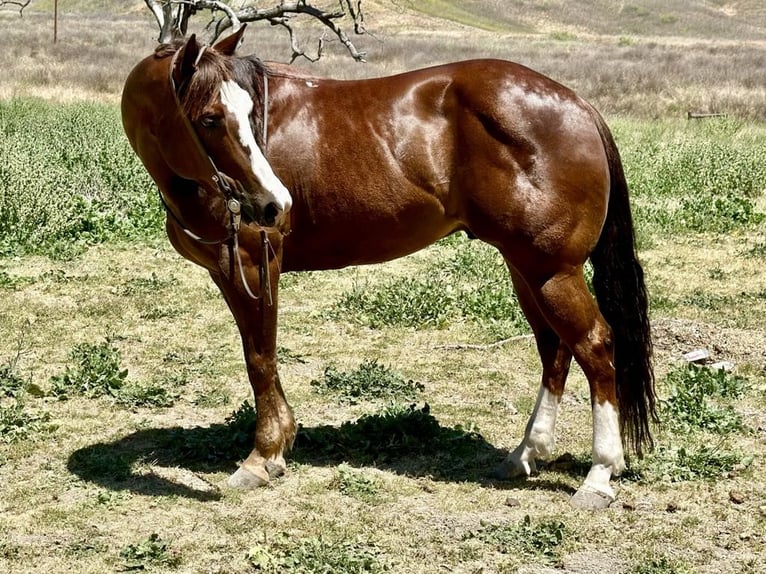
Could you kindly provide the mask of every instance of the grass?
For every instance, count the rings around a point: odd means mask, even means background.
[[[5,160],[0,168],[0,254],[18,254],[28,252],[43,252],[59,258],[68,258],[80,252],[88,245],[109,240],[132,240],[160,235],[162,215],[153,185],[122,134],[118,111],[114,106],[90,103],[52,105],[40,100],[14,99],[0,102],[0,142]]]
[[[59,45],[51,47],[44,14],[0,22],[9,37],[0,64],[6,73],[0,92],[0,294],[0,571],[97,573],[117,570],[233,572],[495,572],[582,571],[582,565],[620,574],[758,573],[761,563],[766,461],[764,454],[766,278],[763,273],[764,202],[762,45],[746,40],[758,22],[757,4],[739,3],[740,14],[723,18],[719,3],[646,2],[619,12],[555,0],[530,3],[462,2],[449,23],[400,9],[424,25],[412,32],[370,3],[370,14],[381,14],[380,40],[369,43],[371,66],[353,67],[331,50],[320,72],[350,76],[386,73],[439,61],[487,54],[522,61],[574,86],[609,114],[631,182],[640,249],[650,287],[661,417],[655,452],[632,464],[620,482],[618,503],[602,513],[578,513],[567,502],[591,463],[588,385],[574,366],[558,422],[556,460],[529,481],[495,481],[491,471],[523,433],[541,375],[534,343],[522,339],[491,347],[479,345],[526,331],[502,261],[494,250],[458,234],[412,257],[382,266],[284,277],[280,295],[279,372],[301,427],[284,477],[259,492],[233,491],[224,481],[250,449],[256,417],[234,321],[206,273],[179,258],[161,237],[162,214],[154,190],[124,141],[115,104],[121,80],[138,55],[151,53],[155,31],[129,16],[104,23],[64,14]],[[732,373],[678,365],[683,352],[702,347],[735,365]],[[525,29],[523,36],[458,27],[480,6],[505,29]],[[282,37],[260,28],[244,49],[278,53]],[[681,120],[689,108],[727,111],[728,118],[695,123]],[[721,20],[729,27],[715,39],[694,30],[715,30]]]

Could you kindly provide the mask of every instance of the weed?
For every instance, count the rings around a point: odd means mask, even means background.
[[[368,477],[356,470],[345,464],[340,464],[336,469],[335,475],[331,482],[331,488],[337,490],[343,494],[357,498],[369,502],[374,501],[379,494],[381,486],[380,481]]]
[[[636,565],[631,569],[629,574],[690,574],[691,570],[683,563],[666,557],[665,555],[660,557],[651,559],[640,563]]]
[[[211,408],[226,405],[231,402],[231,396],[226,390],[218,388],[211,389],[199,392],[194,398],[193,403],[197,406],[204,408]]]
[[[128,371],[120,368],[120,352],[108,339],[99,344],[81,343],[75,346],[70,352],[69,357],[70,363],[63,374],[51,377],[51,393],[60,398],[65,399],[72,395],[93,398],[103,396],[117,397],[127,377]]]
[[[173,276],[166,278],[160,277],[153,271],[150,277],[140,277],[132,278],[125,282],[118,292],[121,296],[146,295],[156,294],[159,291],[178,285],[178,280]]]
[[[724,434],[744,429],[742,418],[730,404],[719,405],[713,402],[712,398],[733,399],[742,396],[749,385],[747,380],[721,369],[714,369],[692,365],[681,365],[671,370],[666,376],[665,383],[671,391],[670,397],[661,401],[661,413],[668,427],[682,432],[694,429]]]
[[[4,270],[0,269],[0,289],[3,289],[11,291],[17,290],[24,286],[33,282],[31,278],[15,276],[11,276]]]
[[[46,412],[33,412],[27,409],[23,401],[19,399],[15,399],[9,403],[0,403],[0,442],[7,443],[13,443],[27,438],[32,435],[47,432],[54,430],[55,426],[49,424],[50,418],[50,414]]]
[[[549,38],[554,41],[567,42],[575,41],[578,39],[577,35],[567,31],[556,31],[549,34]]]
[[[125,140],[116,107],[92,103],[65,104],[13,99],[0,102],[0,146],[3,150],[3,164],[0,168],[0,253],[44,252],[60,259],[69,259],[78,254],[89,244],[115,239],[132,240],[158,236],[162,228],[163,215],[149,177]]]
[[[70,351],[69,358],[70,363],[66,366],[63,374],[55,375],[50,379],[50,394],[64,400],[74,396],[83,396],[87,398],[110,397],[115,403],[129,408],[144,407],[168,407],[173,405],[179,395],[164,385],[127,381],[128,370],[120,368],[121,354],[109,338],[98,344],[82,343],[77,345]]]
[[[758,151],[757,137],[753,138],[741,122],[725,120],[717,122],[682,127],[669,123],[658,122],[650,126],[631,126],[633,140],[620,147],[625,161],[626,176],[631,183],[637,224],[642,231],[648,227],[654,232],[688,233],[693,232],[727,233],[737,229],[748,229],[760,224],[766,216],[756,209],[756,200],[761,193],[761,183],[766,176],[766,168]],[[618,123],[616,133],[621,129]]]
[[[12,397],[16,398],[24,395],[29,385],[29,381],[18,374],[14,366],[10,364],[4,364],[0,366],[0,398],[5,397]]]
[[[452,256],[442,260],[425,275],[403,280],[398,278],[362,286],[355,284],[352,290],[343,294],[331,313],[334,318],[348,318],[375,328],[390,326],[414,327],[419,329],[445,326],[455,319],[461,318],[485,325],[498,339],[526,332],[528,325],[513,291],[507,268],[496,250],[488,245],[457,239],[448,243],[456,248]]]
[[[295,541],[286,535],[282,535],[278,541],[271,545],[259,544],[252,547],[247,554],[247,560],[255,571],[267,574],[280,574],[287,571],[296,574],[322,574],[332,572],[347,574],[386,572],[390,569],[381,556],[381,551],[374,545],[358,540],[329,541],[323,537],[310,537]]]
[[[21,556],[22,552],[20,546],[4,541],[0,541],[0,558],[7,560],[18,560]]]
[[[623,477],[628,480],[648,482],[658,480],[674,483],[696,480],[712,480],[720,478],[737,469],[746,469],[753,461],[744,457],[739,453],[723,450],[723,442],[713,446],[703,445],[687,448],[672,449],[660,446],[655,453],[645,459],[635,462]]]
[[[464,539],[475,538],[496,548],[498,552],[506,554],[521,552],[532,558],[549,563],[556,563],[560,561],[560,547],[569,530],[563,522],[556,520],[541,521],[534,523],[527,514],[519,524],[484,525],[478,531],[470,532]]]
[[[167,542],[163,541],[157,533],[152,533],[148,538],[136,544],[130,544],[119,553],[124,562],[124,568],[128,570],[143,570],[151,566],[159,566],[171,568],[175,568],[179,566],[181,562],[180,555],[172,551]]]
[[[306,362],[302,355],[294,352],[288,348],[283,346],[278,346],[277,351],[277,359],[279,363],[284,364],[305,364]]]
[[[65,551],[68,556],[82,559],[93,555],[105,553],[108,549],[108,545],[101,540],[100,540],[89,537],[72,542],[66,546]]]
[[[747,250],[744,254],[746,257],[753,258],[762,258],[766,257],[766,242],[758,242]]]
[[[173,405],[178,397],[178,394],[161,385],[153,384],[143,384],[131,382],[121,387],[114,396],[116,403],[130,408],[143,407],[169,407]]]
[[[330,365],[325,368],[323,380],[312,380],[310,384],[315,391],[322,394],[331,393],[339,396],[341,401],[355,404],[360,400],[381,399],[379,398],[411,400],[420,392],[424,391],[424,386],[412,380],[405,380],[403,376],[386,366],[380,364],[375,360],[364,360],[356,370],[347,373],[338,370],[335,365]]]
[[[417,468],[438,478],[447,470],[451,476],[473,476],[488,464],[488,460],[497,458],[500,454],[476,432],[464,430],[461,426],[442,427],[430,412],[428,404],[419,409],[414,406],[390,405],[379,413],[362,416],[355,421],[344,422],[340,427],[322,426],[311,428],[301,427],[296,438],[296,456],[308,456],[313,460],[337,459],[351,461],[356,465],[385,464],[411,471]]]

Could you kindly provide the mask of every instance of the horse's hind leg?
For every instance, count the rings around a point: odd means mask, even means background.
[[[537,347],[542,363],[542,380],[536,403],[525,430],[524,437],[519,445],[495,471],[498,478],[510,478],[516,476],[528,476],[536,472],[535,459],[548,459],[552,454],[555,443],[554,432],[558,409],[563,392],[572,356],[571,352],[544,318],[532,294],[524,281],[516,271],[509,265],[514,286],[521,306],[535,336]]]
[[[610,485],[610,478],[620,474],[625,467],[617,406],[613,343],[611,330],[603,318],[585,283],[581,266],[562,270],[537,283],[528,280],[529,290],[537,303],[541,313],[564,343],[569,348],[588,379],[591,396],[593,423],[592,466],[583,484],[573,498],[573,503],[581,507],[594,508],[604,507],[614,500],[615,494]]]

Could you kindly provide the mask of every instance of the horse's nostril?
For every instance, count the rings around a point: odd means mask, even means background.
[[[265,206],[263,213],[264,223],[269,226],[274,224],[278,215],[280,210],[273,201]]]

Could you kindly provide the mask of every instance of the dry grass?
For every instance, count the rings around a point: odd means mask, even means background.
[[[16,370],[44,389],[50,376],[63,371],[69,350],[77,343],[99,341],[110,334],[133,381],[157,382],[179,393],[174,407],[125,409],[105,399],[27,399],[29,410],[48,413],[56,432],[40,431],[20,443],[4,444],[0,467],[1,494],[0,569],[16,572],[103,572],[127,568],[125,549],[158,534],[178,566],[145,562],[151,571],[242,572],[251,570],[254,550],[296,552],[311,540],[323,540],[329,551],[345,556],[342,543],[378,553],[378,560],[396,572],[541,572],[543,555],[501,551],[481,534],[486,525],[518,525],[527,514],[534,522],[558,520],[568,529],[556,554],[569,573],[585,572],[596,563],[611,572],[626,572],[653,556],[668,556],[698,573],[756,573],[766,515],[764,510],[763,397],[766,340],[758,319],[729,327],[730,309],[699,311],[691,297],[699,290],[737,295],[726,283],[704,281],[700,268],[740,274],[752,293],[766,288],[749,251],[763,244],[758,234],[743,234],[734,240],[671,240],[659,243],[644,255],[653,285],[662,284],[663,298],[677,302],[671,314],[656,311],[658,374],[677,363],[681,353],[699,345],[709,346],[717,359],[730,359],[756,385],[736,407],[751,428],[762,430],[729,436],[726,447],[754,456],[750,467],[715,481],[672,482],[662,476],[642,482],[622,481],[620,503],[604,513],[583,513],[570,508],[567,499],[580,480],[589,449],[587,386],[578,370],[573,373],[558,428],[559,453],[572,452],[581,463],[545,471],[528,482],[494,483],[486,473],[506,448],[516,445],[528,416],[539,376],[534,346],[526,340],[486,350],[453,350],[443,344],[476,341],[476,327],[459,322],[442,329],[367,328],[342,319],[327,320],[327,311],[352,282],[421,273],[450,252],[448,244],[384,266],[287,276],[282,290],[280,344],[301,360],[285,360],[280,371],[298,420],[311,432],[379,410],[378,403],[338,404],[329,396],[314,393],[310,384],[331,362],[348,371],[365,359],[376,359],[426,386],[423,397],[443,430],[457,425],[480,432],[491,448],[483,468],[462,467],[458,459],[432,460],[416,456],[370,464],[336,455],[324,457],[298,446],[286,478],[259,492],[234,492],[223,485],[236,462],[236,452],[207,464],[203,441],[249,394],[233,320],[204,272],[177,257],[169,247],[90,250],[82,259],[63,264],[39,258],[2,261],[2,271],[17,282],[3,289],[4,307],[0,324],[0,363],[17,353],[19,340],[24,344]],[[694,446],[681,435],[663,434],[661,447]],[[229,401],[200,407],[199,399],[215,391]],[[748,310],[757,319],[766,311],[763,297]],[[375,484],[370,497],[353,489],[358,482]],[[191,448],[183,459],[178,442],[169,442],[175,435]],[[355,480],[344,494],[337,482],[350,476]],[[737,505],[729,500],[730,491],[740,492],[745,500]],[[505,505],[511,496],[520,506]]]
[[[335,301],[356,282],[420,276],[451,251],[446,244],[384,266],[285,276],[282,287],[280,345],[287,350],[279,372],[304,433],[327,432],[328,443],[342,439],[338,425],[381,410],[381,403],[339,404],[311,388],[330,362],[347,371],[373,358],[426,386],[418,405],[428,402],[443,434],[458,426],[482,433],[475,459],[442,452],[369,462],[353,452],[322,455],[298,444],[285,477],[260,492],[237,492],[224,486],[241,453],[210,455],[225,418],[250,396],[234,321],[205,273],[178,257],[166,243],[142,247],[101,246],[68,263],[33,257],[0,259],[0,374],[5,366],[41,391],[49,389],[51,376],[63,373],[73,346],[110,340],[119,350],[130,381],[160,385],[177,395],[172,408],[123,407],[107,399],[24,397],[29,437],[0,444],[0,573],[96,573],[142,569],[153,572],[236,573],[254,571],[266,561],[309,556],[303,565],[316,565],[322,551],[334,572],[354,572],[352,560],[371,555],[368,571],[490,573],[643,573],[762,574],[766,507],[766,354],[766,291],[762,263],[766,250],[761,227],[728,235],[653,236],[643,254],[653,300],[657,372],[661,380],[686,351],[706,346],[717,360],[731,360],[751,386],[733,406],[750,430],[721,438],[709,433],[660,432],[660,454],[644,463],[657,474],[623,479],[618,504],[599,514],[572,510],[567,499],[587,470],[590,436],[587,384],[578,369],[573,371],[558,427],[558,452],[575,455],[526,482],[495,483],[487,472],[522,435],[540,377],[534,345],[524,340],[485,350],[454,350],[444,345],[487,340],[486,329],[462,320],[440,329],[366,328],[348,318],[327,318]],[[468,29],[459,22],[439,22],[398,2],[403,15],[380,2],[371,2],[367,20],[378,38],[359,40],[370,53],[370,65],[353,65],[341,52],[333,52],[317,67],[323,73],[344,76],[377,75],[464,57],[495,56],[521,61],[572,85],[608,112],[650,117],[683,115],[688,107],[715,109],[746,118],[765,120],[764,44],[748,39],[762,12],[759,2],[707,2],[705,14],[681,12],[682,2],[645,2],[649,15],[623,12],[624,30],[613,31],[603,11],[584,11],[582,2],[528,2],[486,2],[490,15],[507,18],[504,29],[526,29],[525,36]],[[108,21],[64,15],[57,47],[50,44],[50,16],[30,13],[22,19],[0,12],[2,97],[35,95],[53,99],[118,99],[122,80],[136,60],[153,49],[155,30],[147,20],[127,16]],[[742,454],[744,462],[712,480],[674,481],[677,470],[662,453],[704,445]],[[245,50],[284,60],[284,37],[267,28],[250,33]],[[523,551],[548,524],[565,527],[552,561],[544,553]],[[698,41],[667,14],[694,18],[696,29],[714,31],[721,14],[734,12],[715,41]],[[532,522],[524,537],[517,532],[528,514]],[[423,30],[403,30],[403,16]],[[649,39],[640,28],[655,20]],[[150,546],[152,533],[168,546]],[[2,408],[16,400],[0,396]],[[656,24],[674,31],[660,35]]]
[[[463,23],[431,17],[427,8],[435,3],[418,4],[426,13],[416,12],[407,4],[369,3],[367,24],[375,36],[355,38],[358,45],[368,51],[368,64],[353,64],[337,43],[329,46],[327,55],[318,65],[300,64],[322,75],[351,78],[384,75],[433,64],[476,57],[499,57],[523,63],[569,85],[607,114],[626,114],[642,117],[684,117],[688,110],[725,112],[736,118],[766,120],[766,45],[747,31],[764,19],[762,12],[739,3],[739,19],[730,16],[722,29],[708,28],[708,23],[721,21],[720,12],[710,9],[686,13],[691,19],[673,33],[661,34],[664,28],[638,29],[598,24],[620,16],[608,10],[585,9],[550,1],[525,10],[508,11],[507,18],[517,18],[506,26],[521,33],[468,27],[473,21],[466,16]],[[130,8],[129,14],[107,20],[64,13],[61,19],[58,44],[53,46],[50,14],[29,12],[22,20],[9,12],[0,12],[0,24],[8,43],[0,58],[4,76],[0,96],[35,95],[57,99],[95,98],[117,101],[124,78],[138,59],[153,50],[156,31],[150,18]],[[283,32],[261,24],[250,31],[242,51],[258,53],[264,59],[284,60],[289,57]],[[487,1],[484,16],[494,21],[506,7]],[[585,32],[585,22],[576,18],[586,14],[601,14]],[[310,44],[315,28],[305,26],[302,37]],[[548,15],[541,20],[524,20],[522,16],[542,13]],[[458,10],[469,13],[473,5],[469,3]],[[676,2],[676,9],[688,3]]]

